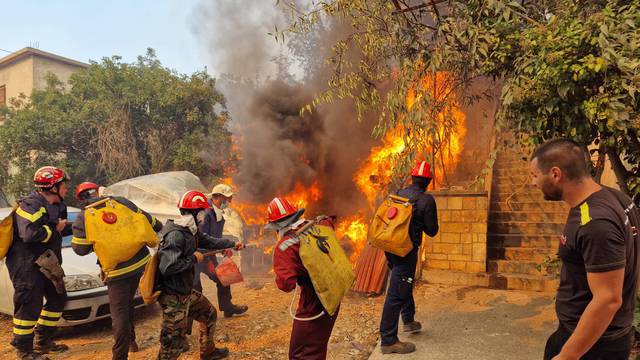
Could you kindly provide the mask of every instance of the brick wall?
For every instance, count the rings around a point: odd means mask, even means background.
[[[443,192],[430,193],[435,197],[438,209],[439,233],[433,238],[426,236],[422,259],[426,259],[426,269],[449,270],[473,273],[486,273],[487,242],[488,194],[484,192],[477,193],[457,192]]]

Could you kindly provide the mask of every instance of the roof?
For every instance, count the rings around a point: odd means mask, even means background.
[[[357,262],[355,271],[356,275],[356,279],[353,288],[355,292],[370,294],[381,294],[384,292],[389,270],[387,264],[387,260],[383,251],[373,247],[368,242],[361,253]]]
[[[69,65],[78,67],[85,68],[90,65],[88,64],[64,57],[37,49],[29,47],[25,47],[0,59],[0,68],[8,65],[25,58],[31,56],[36,56],[64,63]]]

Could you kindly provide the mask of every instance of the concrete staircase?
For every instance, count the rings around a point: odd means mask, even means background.
[[[545,262],[556,256],[559,237],[562,233],[568,210],[564,203],[544,201],[542,194],[535,186],[531,185],[529,165],[526,155],[515,149],[503,149],[498,152],[494,168],[488,228],[487,251],[488,260],[489,284],[491,288],[542,291],[555,291],[559,282],[555,273],[557,268],[543,266]]]

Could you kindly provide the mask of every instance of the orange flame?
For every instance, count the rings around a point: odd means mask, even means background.
[[[239,213],[246,225],[264,225],[266,222],[266,214],[267,204],[263,203],[257,203],[237,201],[234,199],[231,206]],[[318,183],[313,183],[311,186],[307,187],[300,183],[296,183],[292,191],[283,196],[298,208],[305,208],[310,204],[316,202],[320,199],[322,194]],[[231,178],[223,180],[223,182],[233,186],[233,182]]]
[[[271,254],[273,251],[274,246],[265,246],[263,250],[263,253],[266,254]]]
[[[370,154],[353,176],[354,181],[360,192],[367,198],[370,208],[375,206],[377,198],[385,192],[393,174],[393,169],[390,165],[391,157],[400,155],[405,149],[405,144],[402,135],[402,127],[390,131],[384,136],[382,145],[372,149]]]
[[[340,240],[345,238],[351,245],[350,261],[354,264],[357,260],[360,253],[363,249],[366,243],[368,228],[368,222],[365,222],[365,216],[362,214],[357,214],[346,218],[338,223],[336,227],[336,234]]]
[[[435,77],[429,76],[420,79],[417,91],[415,87],[407,90],[406,103],[407,111],[410,111],[426,91],[436,91],[437,99],[441,101],[448,100],[445,110],[453,121],[456,131],[450,134],[447,141],[441,141],[446,138],[444,121],[448,120],[443,112],[438,114],[439,121],[437,134],[432,134],[439,139],[441,156],[436,155],[435,164],[430,161],[435,173],[434,185],[440,188],[445,182],[444,176],[445,171],[449,172],[457,166],[462,148],[462,139],[466,135],[465,120],[465,115],[460,109],[457,103],[445,98],[451,87],[446,74],[438,73]],[[355,173],[353,177],[355,183],[359,190],[367,199],[370,211],[374,209],[380,197],[385,196],[392,180],[393,172],[392,164],[394,157],[402,156],[406,148],[403,136],[405,128],[400,125],[386,133],[382,140],[382,145],[371,149],[370,154]],[[344,219],[338,224],[337,231],[338,236],[345,236],[353,245],[353,250],[350,261],[355,262],[366,242],[369,222],[363,212]],[[426,153],[431,153],[431,149],[427,149]]]
[[[370,216],[381,197],[385,196],[391,183],[394,171],[392,166],[394,158],[406,155],[407,148],[403,136],[407,130],[402,125],[388,131],[382,139],[382,144],[371,149],[370,154],[353,174],[353,180],[358,189],[365,197],[369,208],[363,209],[352,215],[340,219],[336,226],[336,233],[338,238],[348,242],[351,248],[350,259],[352,263],[356,262],[366,243]],[[412,111],[426,92],[436,92],[436,100],[442,101],[447,100],[444,112],[437,115],[439,121],[437,133],[429,135],[439,139],[430,143],[441,144],[435,159],[428,159],[435,171],[434,186],[439,187],[447,183],[443,174],[450,173],[457,166],[462,148],[462,140],[466,134],[465,123],[465,115],[454,101],[445,98],[452,88],[445,73],[438,73],[435,77],[429,76],[421,78],[416,86],[408,89],[405,101],[407,111]],[[318,201],[323,195],[318,181],[308,186],[301,183],[296,183],[293,190],[283,196],[298,207],[306,207]],[[237,201],[235,198],[232,205],[240,214],[247,225],[265,225],[267,204]],[[445,134],[445,121],[451,121],[455,131],[450,134]],[[429,144],[424,144],[425,153],[432,154]],[[262,250],[267,254],[273,251],[273,247],[266,247]],[[223,181],[232,186],[234,182],[229,178]]]

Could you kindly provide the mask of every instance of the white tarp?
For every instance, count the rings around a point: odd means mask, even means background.
[[[208,192],[198,177],[187,171],[174,171],[147,175],[121,181],[105,188],[103,192],[104,196],[121,196],[127,198],[142,209],[156,217],[164,223],[169,219],[174,219],[180,215],[177,205],[182,195],[189,190],[197,190],[204,193]],[[240,216],[235,210],[227,209],[225,215],[224,233],[235,236],[242,240],[243,224]]]

